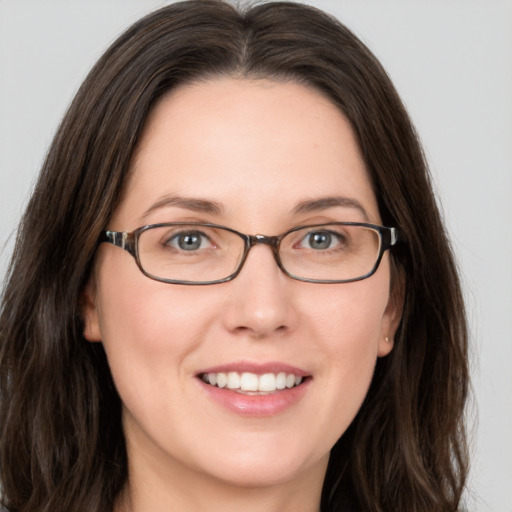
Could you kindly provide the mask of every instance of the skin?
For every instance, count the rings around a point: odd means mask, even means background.
[[[386,253],[377,272],[367,280],[346,284],[311,284],[290,279],[279,270],[268,246],[253,247],[239,276],[230,282],[208,286],[169,285],[146,278],[129,253],[106,243],[98,251],[94,272],[82,298],[86,339],[103,343],[122,403],[129,462],[129,481],[117,510],[248,511],[319,511],[320,494],[330,449],[355,417],[368,389],[377,358],[389,354],[401,309],[390,293],[390,259]],[[249,234],[275,235],[302,224],[332,221],[356,221],[381,223],[376,200],[351,127],[339,110],[317,90],[291,82],[256,81],[227,77],[180,87],[162,99],[150,115],[132,164],[132,171],[123,199],[107,228],[127,232],[146,224],[175,221],[215,222]],[[211,399],[197,377],[199,370],[242,360],[252,362],[280,361],[303,369],[311,376],[306,393],[299,401],[277,415],[249,417],[230,411]],[[293,212],[300,201],[341,195],[359,201],[367,214],[351,206],[336,206],[303,213]],[[222,207],[221,213],[202,212],[173,204],[146,211],[165,196],[178,196],[213,201]]]

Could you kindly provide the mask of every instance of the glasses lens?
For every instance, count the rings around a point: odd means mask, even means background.
[[[138,255],[141,266],[147,274],[158,279],[196,283],[215,281],[224,279],[236,271],[244,252],[244,240],[234,233],[223,228],[190,224],[180,224],[151,227],[142,232],[139,237],[138,248]]]
[[[325,225],[301,228],[288,233],[281,241],[280,248],[280,256],[282,264],[288,273],[297,278],[325,281],[345,281],[354,280],[365,276],[372,271],[379,257],[381,242],[380,234],[377,230],[364,226],[359,226],[339,224],[327,224]]]

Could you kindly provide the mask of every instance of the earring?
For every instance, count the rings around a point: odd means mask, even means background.
[[[385,339],[386,343],[389,343],[390,342],[389,337],[386,336]]]

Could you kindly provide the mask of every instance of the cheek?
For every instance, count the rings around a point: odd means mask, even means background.
[[[104,294],[99,305],[101,329],[103,336],[103,342],[112,367],[121,363],[135,368],[145,366],[151,361],[152,365],[158,365],[163,361],[162,356],[167,355],[177,359],[187,351],[192,349],[199,339],[195,332],[198,328],[197,322],[194,321],[195,313],[193,308],[184,308],[179,306],[181,302],[178,297],[170,297],[169,290],[159,293],[153,289],[142,286],[137,288],[137,293],[125,293],[121,290]]]
[[[336,356],[336,360],[349,358],[357,360],[369,353],[375,353],[380,340],[385,312],[388,300],[389,283],[387,279],[378,279],[376,275],[367,280],[349,284],[335,285],[331,288],[320,289],[322,296],[310,301],[308,307],[302,308],[308,312],[309,322],[316,330],[316,338],[324,347],[323,352]]]
[[[373,316],[367,310],[362,311],[354,308],[348,308],[341,311],[333,311],[330,317],[325,319],[324,333],[318,337],[318,348],[324,356],[324,363],[330,370],[328,386],[335,391],[337,397],[349,401],[354,398],[356,402],[363,399],[369,386],[377,359],[380,333],[380,320],[377,310]]]
[[[124,401],[132,395],[140,395],[146,401],[151,401],[150,386],[161,386],[179,372],[179,364],[168,365],[169,361],[178,362],[190,348],[190,343],[193,338],[193,311],[174,306],[180,302],[177,289],[148,279],[135,267],[135,263],[131,257],[122,253],[112,257],[110,253],[120,249],[108,247],[98,265],[96,305],[98,313],[102,340],[116,386]],[[157,370],[167,361],[166,371]],[[188,330],[190,334],[188,340],[185,334]],[[190,326],[185,330],[184,325]]]
[[[341,285],[339,289],[333,289],[323,292],[323,297],[309,307],[309,323],[313,330],[310,337],[316,341],[316,350],[319,356],[318,367],[324,370],[322,386],[324,391],[322,399],[326,402],[321,410],[326,414],[322,421],[327,424],[336,425],[333,442],[346,430],[358,411],[366,395],[372,379],[382,335],[382,322],[387,303],[387,280],[377,280]]]
[[[148,282],[131,289],[136,289],[138,293],[124,293],[120,290],[104,293],[102,297],[101,318],[104,346],[114,382],[122,401],[125,414],[145,432],[151,431],[151,425],[172,425],[172,419],[186,413],[183,401],[188,392],[184,385],[191,371],[188,362],[190,354],[196,350],[200,342],[200,327],[194,320],[197,312],[192,308],[183,308],[183,300],[171,293],[176,290],[169,286],[161,290],[159,285],[145,278]]]
[[[126,350],[137,350],[150,353],[154,350],[164,349],[172,337],[174,343],[182,338],[179,334],[182,325],[187,324],[193,328],[194,309],[181,307],[183,293],[181,287],[173,286],[151,280],[142,274],[129,254],[112,247],[105,247],[98,262],[97,284],[97,305],[103,341],[105,345],[113,350],[119,345]]]

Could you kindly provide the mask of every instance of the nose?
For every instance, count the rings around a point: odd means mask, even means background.
[[[226,328],[231,332],[257,339],[282,334],[293,329],[298,318],[293,301],[291,290],[295,282],[281,271],[278,266],[271,247],[265,244],[257,244],[250,250],[243,267],[236,279],[226,284],[229,288],[229,301],[224,312]]]

